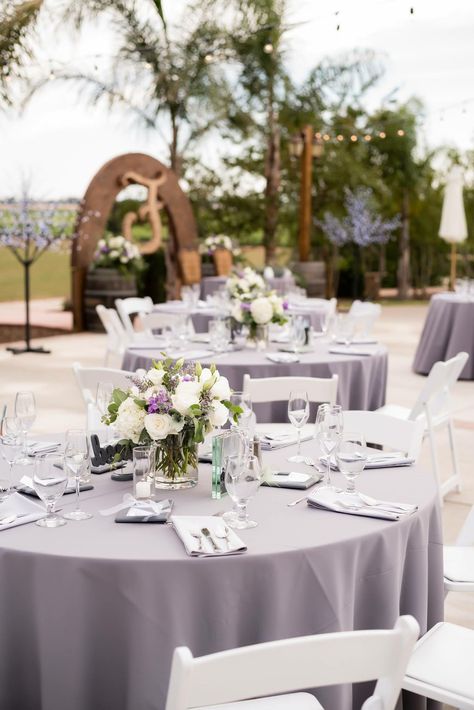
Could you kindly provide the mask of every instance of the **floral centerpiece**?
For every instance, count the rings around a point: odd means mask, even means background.
[[[93,268],[108,268],[115,269],[126,275],[132,275],[142,270],[144,265],[143,260],[140,254],[138,247],[120,235],[116,236],[111,235],[107,235],[98,241],[97,247],[92,264]]]
[[[185,488],[197,484],[197,446],[213,428],[223,426],[231,415],[236,422],[241,410],[230,402],[231,391],[227,379],[219,374],[214,364],[205,369],[198,363],[179,360],[175,362],[168,358],[154,363],[152,368],[142,376],[132,376],[129,390],[115,389],[104,420],[107,425],[114,425],[120,435],[124,454],[137,445],[154,445],[155,486],[161,488]]]
[[[266,290],[266,285],[263,277],[250,267],[245,267],[243,270],[235,271],[230,275],[227,281],[226,286],[227,291],[231,299],[245,299],[250,300],[254,297],[264,294]]]
[[[208,237],[200,244],[199,251],[204,261],[212,262],[213,252],[220,248],[225,249],[231,252],[234,258],[239,258],[241,255],[241,251],[239,247],[236,247],[233,241],[229,236],[221,234],[213,235]]]

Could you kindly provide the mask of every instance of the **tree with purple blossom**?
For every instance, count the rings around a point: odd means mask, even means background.
[[[42,207],[24,195],[21,200],[11,202],[0,211],[0,245],[9,249],[17,260],[23,266],[26,319],[25,317],[25,348],[7,348],[15,354],[26,352],[33,352],[48,353],[44,348],[32,348],[30,341],[30,318],[29,313],[30,291],[30,268],[41,256],[46,251],[53,248],[58,249],[65,240],[74,238],[73,227],[76,214],[58,206]]]

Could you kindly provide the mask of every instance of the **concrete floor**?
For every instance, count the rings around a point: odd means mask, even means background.
[[[52,350],[52,355],[27,354],[15,356],[0,349],[0,404],[4,402],[12,409],[16,390],[31,389],[37,395],[38,417],[34,431],[45,433],[64,429],[66,421],[69,427],[84,426],[84,412],[81,398],[70,366],[76,359],[86,366],[102,365],[105,336],[93,333],[57,336],[36,341]],[[390,354],[387,402],[411,406],[425,380],[411,371],[411,364],[427,311],[427,305],[394,305],[385,306],[376,331],[378,338],[388,346]],[[453,543],[470,508],[474,503],[474,475],[472,457],[474,438],[474,380],[456,383],[453,395],[453,405],[455,410],[456,432],[463,483],[462,493],[449,495],[442,510],[446,543]],[[474,628],[474,595],[450,593],[446,602],[446,619]],[[449,472],[447,443],[440,434],[439,454],[442,468]],[[421,457],[428,467],[431,462],[426,443]],[[110,365],[120,367],[120,360]]]

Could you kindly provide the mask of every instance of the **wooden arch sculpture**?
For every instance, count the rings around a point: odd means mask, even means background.
[[[162,207],[167,213],[170,232],[166,261],[168,282],[179,286],[179,270],[177,254],[181,249],[197,250],[198,244],[196,224],[189,199],[180,188],[176,174],[155,158],[141,153],[130,153],[116,157],[105,164],[92,179],[82,200],[76,227],[76,238],[73,243],[71,258],[72,282],[72,299],[74,322],[74,329],[78,331],[84,329],[84,314],[83,303],[85,279],[88,267],[92,261],[98,240],[102,237],[111,211],[117,196],[128,184],[139,184],[154,188],[158,211]],[[154,250],[157,245],[154,238]]]

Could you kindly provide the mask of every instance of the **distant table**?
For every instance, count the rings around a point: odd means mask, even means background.
[[[210,277],[204,277],[201,281],[201,297],[204,301],[208,295],[212,295],[217,290],[225,285],[227,281],[227,277],[219,276],[214,276]],[[274,277],[265,279],[270,289],[275,290],[280,294],[284,294],[296,285],[293,275],[285,275],[287,276]]]
[[[173,650],[178,646],[188,646],[195,656],[290,637],[358,629],[391,628],[399,614],[411,614],[418,620],[422,634],[443,618],[442,536],[436,480],[417,466],[364,471],[358,480],[359,489],[381,499],[419,504],[415,514],[397,522],[339,514],[298,506],[287,506],[301,491],[262,487],[248,507],[259,526],[239,533],[249,548],[244,554],[216,559],[189,558],[173,529],[167,525],[115,524],[114,516],[102,517],[98,511],[118,504],[132,484],[112,481],[108,474],[93,477],[94,490],[81,494],[82,507],[95,517],[56,529],[41,529],[33,524],[0,531],[0,709],[5,710],[164,710]],[[230,499],[211,500],[210,465],[200,465],[198,487],[172,493],[176,515],[212,515],[230,508]],[[316,689],[315,694],[327,710],[359,709],[370,691],[366,684]],[[286,458],[296,451],[294,447],[263,454],[265,463],[275,469],[291,470]],[[403,704],[404,710],[425,707],[423,698],[410,695]],[[65,496],[59,506],[64,510],[74,507],[73,496]],[[312,440],[301,444],[305,455],[314,455]],[[342,475],[334,474],[335,485],[343,485]]]
[[[370,346],[371,355],[346,354],[342,355],[330,353],[326,343],[317,343],[313,352],[299,354],[299,363],[276,363],[269,360],[265,353],[248,349],[218,354],[210,352],[206,344],[194,344],[186,349],[204,352],[204,356],[195,358],[205,365],[215,362],[220,373],[228,378],[231,387],[236,390],[242,390],[244,373],[256,378],[287,376],[330,377],[334,374],[339,375],[338,400],[344,409],[361,410],[375,410],[385,404],[388,362],[387,349],[382,345]],[[125,370],[134,371],[139,368],[150,368],[153,360],[161,359],[159,346],[154,349],[143,349],[138,345],[126,349],[122,365]],[[275,422],[287,422],[287,402],[276,402],[269,404],[261,404],[254,406],[258,421]],[[271,345],[268,352],[277,351],[277,345]],[[185,348],[179,356],[186,357]]]
[[[467,352],[470,356],[461,374],[460,379],[474,379],[474,300],[466,296],[452,293],[437,294],[432,297],[426,319],[413,364],[414,371],[420,374],[428,374],[435,362],[447,360],[462,351]]]

